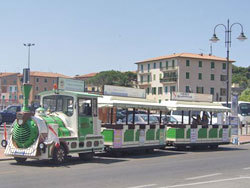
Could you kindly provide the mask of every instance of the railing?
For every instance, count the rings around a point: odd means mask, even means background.
[[[162,83],[171,82],[177,82],[178,77],[167,77],[169,78],[164,78],[160,79],[161,84]]]
[[[163,71],[173,71],[178,69],[178,67],[176,66],[170,66],[166,67],[161,67],[160,70]]]

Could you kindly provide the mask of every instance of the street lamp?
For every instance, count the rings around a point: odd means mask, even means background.
[[[243,26],[239,23],[237,22],[230,25],[229,23],[229,19],[228,18],[227,25],[227,26],[223,24],[217,24],[214,28],[214,33],[211,39],[209,40],[211,41],[215,43],[215,42],[219,41],[219,38],[217,37],[215,32],[217,27],[219,26],[223,26],[225,29],[225,45],[227,49],[227,71],[226,88],[226,104],[228,108],[229,92],[229,49],[231,46],[231,37],[232,27],[235,25],[239,25],[241,28],[241,32],[239,36],[240,37],[237,37],[238,40],[243,41],[247,39],[247,38],[244,34],[243,30]]]
[[[29,43],[25,44],[26,43],[22,44],[26,47],[28,47],[28,69],[30,69],[30,47],[36,45],[33,43]]]

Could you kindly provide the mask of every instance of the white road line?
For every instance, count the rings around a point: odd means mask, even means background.
[[[243,179],[250,179],[250,177],[236,177],[238,178],[233,178],[223,179],[215,180],[200,182],[193,183],[183,184],[176,185],[163,187],[158,187],[161,188],[170,188],[181,187],[192,186],[197,185],[208,184],[221,182],[230,181],[238,180]]]
[[[242,168],[245,170],[250,170],[250,167],[245,167],[247,168]]]
[[[127,188],[139,188],[150,187],[158,185],[156,184],[148,184],[146,185],[142,185],[130,187]]]
[[[203,178],[215,176],[223,174],[221,173],[214,173],[216,174],[211,174],[200,176],[188,178],[185,179],[187,180],[193,180]]]

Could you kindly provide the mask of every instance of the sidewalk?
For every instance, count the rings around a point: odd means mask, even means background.
[[[14,158],[12,157],[6,156],[4,155],[4,151],[5,149],[0,146],[0,161],[7,160],[11,160]]]
[[[250,143],[250,135],[241,135],[243,136],[239,136],[239,140],[240,144],[243,144]]]

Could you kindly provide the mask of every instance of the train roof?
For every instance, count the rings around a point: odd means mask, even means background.
[[[111,107],[130,108],[139,108],[146,109],[159,110],[166,111],[168,110],[166,106],[162,104],[142,98],[125,97],[111,96],[104,96],[98,100],[98,106],[101,107]]]
[[[103,97],[100,95],[94,94],[83,92],[72,91],[62,90],[49,90],[51,91],[46,91],[39,93],[40,96],[55,95],[65,95],[70,96],[85,97],[93,97],[91,98]]]
[[[162,104],[166,105],[169,110],[181,110],[185,111],[189,110],[198,111],[204,111],[221,112],[226,112],[230,111],[230,108],[225,107],[221,104],[212,102],[199,102],[181,101],[164,101]]]

